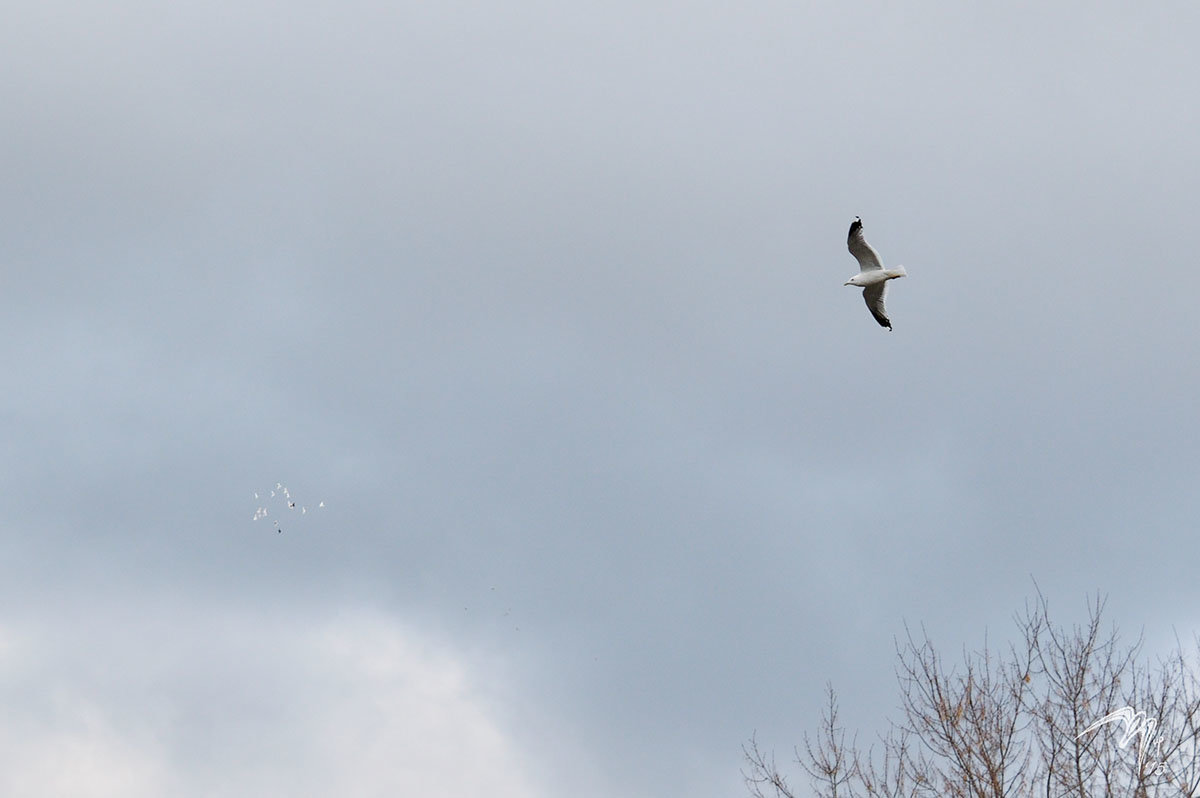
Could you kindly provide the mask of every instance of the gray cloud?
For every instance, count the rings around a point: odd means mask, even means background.
[[[339,607],[380,613],[413,636],[428,635],[474,675],[501,661],[490,718],[517,767],[536,772],[551,793],[720,794],[738,790],[738,745],[754,730],[783,751],[814,719],[827,678],[847,693],[847,718],[871,729],[891,707],[891,640],[908,618],[953,644],[1004,633],[1034,578],[1065,609],[1100,588],[1125,626],[1190,629],[1190,490],[1196,468],[1195,344],[1185,273],[1191,255],[1197,109],[1183,100],[1194,64],[1187,4],[1079,15],[1065,3],[1024,13],[933,4],[886,11],[765,3],[750,9],[613,4],[482,6],[160,8],[132,3],[87,17],[62,4],[20,9],[2,39],[5,186],[0,194],[7,262],[2,321],[10,459],[4,463],[6,605],[55,607],[35,620],[38,638],[79,635],[64,618],[98,600],[124,609],[93,620],[120,656],[89,666],[64,658],[62,678],[116,726],[95,736],[146,766],[148,790],[203,777],[224,760],[193,755],[220,734],[267,734],[282,725],[229,711],[209,727],[197,702],[164,721],[127,690],[121,663],[155,647],[137,636],[142,608],[167,603],[192,619],[229,605],[251,618],[305,618]],[[857,214],[885,259],[910,270],[888,299],[896,333],[879,331],[843,281],[854,269],[843,235]],[[194,665],[181,649],[148,670],[170,696],[220,690],[251,641],[222,634]],[[252,492],[279,482],[329,503],[328,512],[278,534],[253,516]],[[253,794],[289,756],[274,751],[227,794]],[[37,696],[51,687],[33,676],[0,667],[7,696]],[[337,687],[303,668],[274,695]],[[343,724],[383,722],[366,697],[346,705]],[[333,742],[300,730],[288,750],[330,755]],[[173,750],[163,736],[187,729],[193,743]]]

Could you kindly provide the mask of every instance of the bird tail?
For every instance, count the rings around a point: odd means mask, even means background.
[[[888,278],[894,278],[904,277],[908,274],[905,269],[901,264],[897,266],[887,270]]]

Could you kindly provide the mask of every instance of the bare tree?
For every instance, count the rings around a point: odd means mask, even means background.
[[[805,734],[803,748],[792,751],[817,798],[1009,798],[1017,796],[1064,798],[1200,797],[1200,675],[1178,641],[1173,652],[1151,664],[1142,660],[1142,639],[1124,644],[1115,628],[1103,626],[1104,600],[1089,601],[1087,623],[1067,629],[1051,623],[1046,599],[1040,594],[1016,617],[1020,641],[1000,653],[985,645],[948,666],[924,629],[917,638],[909,628],[897,643],[897,668],[902,715],[872,747],[864,751],[839,723],[837,697],[832,685],[827,686],[827,702],[815,741]],[[744,748],[746,784],[753,798],[799,798],[773,757],[752,738]]]

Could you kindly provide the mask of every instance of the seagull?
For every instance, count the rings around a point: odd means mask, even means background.
[[[878,254],[864,238],[861,218],[856,216],[850,227],[848,237],[848,249],[860,264],[860,272],[843,284],[863,288],[863,295],[867,306],[877,322],[891,331],[892,326],[886,312],[885,301],[888,280],[906,276],[906,272],[902,265],[891,269],[884,269]]]

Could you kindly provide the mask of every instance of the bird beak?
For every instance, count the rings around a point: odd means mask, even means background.
[[[842,285],[847,286],[852,285],[852,284],[849,280]]]

